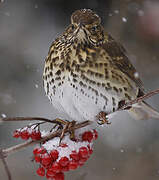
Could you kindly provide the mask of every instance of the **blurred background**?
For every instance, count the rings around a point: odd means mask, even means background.
[[[49,46],[54,39],[61,34],[70,22],[70,16],[75,9],[86,8],[90,8],[96,11],[102,18],[105,30],[111,33],[114,38],[125,46],[129,54],[131,61],[138,71],[147,91],[159,88],[159,1],[148,0],[150,1],[141,0],[66,0],[1,0],[0,7],[0,114],[2,117],[9,116],[39,116],[51,118],[57,117],[58,113],[53,109],[44,93],[42,85],[42,73],[44,64],[44,60],[47,54]],[[98,128],[100,133],[98,141],[94,144],[94,153],[85,166],[72,172],[66,173],[66,180],[135,180],[159,180],[159,121],[155,120],[141,121],[135,121],[125,112],[117,114],[113,119],[111,126],[106,126]],[[8,163],[14,180],[25,180],[32,179],[36,180],[40,179],[36,174],[37,165],[31,162],[32,151],[32,147],[30,147],[8,157]],[[22,142],[12,138],[12,131],[17,128],[22,127],[27,123],[19,122],[5,123],[0,125],[0,147],[7,147]],[[155,96],[147,101],[159,110],[159,95]],[[6,180],[7,178],[3,167],[0,160],[0,179]]]

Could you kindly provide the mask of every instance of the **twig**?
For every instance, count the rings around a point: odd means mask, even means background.
[[[9,180],[13,179],[11,178],[11,174],[6,161],[5,158],[4,154],[3,153],[2,149],[0,149],[0,157],[2,160],[2,162],[3,164],[8,177],[8,180]]]
[[[13,146],[9,148],[5,149],[2,150],[4,156],[6,157],[12,153],[13,153],[22,149],[29,146],[43,142],[47,141],[55,137],[59,137],[61,135],[62,131],[63,130],[58,130],[54,132],[49,134],[50,135],[45,136],[39,140],[35,141],[29,141]],[[85,121],[77,124],[73,127],[68,128],[65,132],[67,133],[68,132],[74,129],[74,130],[77,129],[87,126],[93,123],[90,121]]]
[[[0,122],[15,121],[32,121],[37,120],[35,121],[39,120],[37,121],[43,121],[51,123],[58,123],[55,118],[55,120],[51,120],[46,118],[38,117],[10,117],[6,118],[0,118]]]
[[[158,89],[151,91],[146,94],[131,101],[125,104],[121,107],[117,110],[123,110],[132,105],[143,101],[144,100],[149,98],[157,94],[159,94],[159,89]]]

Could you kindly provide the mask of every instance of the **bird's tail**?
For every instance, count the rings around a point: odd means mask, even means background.
[[[142,101],[142,102],[136,104],[131,107],[133,108],[130,108],[128,112],[130,113],[130,115],[134,116],[132,117],[138,120],[147,119],[151,119],[151,118],[155,119],[159,119],[159,112],[158,112],[154,109],[148,104],[146,102]]]

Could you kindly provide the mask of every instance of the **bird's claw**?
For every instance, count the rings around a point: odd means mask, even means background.
[[[71,140],[75,140],[75,135],[73,127],[75,126],[76,122],[77,121],[71,121],[71,122],[66,120],[56,119],[58,126],[59,124],[59,129],[63,129],[62,130],[60,137],[60,141],[59,144],[61,144],[62,139],[63,139],[65,134],[68,129],[69,131],[68,131],[70,134],[70,138]],[[69,130],[70,128],[71,130]]]
[[[109,121],[106,116],[108,115],[106,113],[102,111],[103,112],[101,112],[96,116],[97,118],[97,123],[100,125],[106,124],[110,125],[112,123],[110,122]]]

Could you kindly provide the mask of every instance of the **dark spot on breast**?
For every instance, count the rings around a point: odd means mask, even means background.
[[[108,87],[111,87],[109,81],[107,84]]]
[[[116,91],[118,94],[118,90],[114,85],[113,90]]]
[[[84,61],[81,56],[78,57],[79,63],[85,62]]]
[[[81,80],[79,83],[80,86],[87,87],[86,83],[85,85]]]
[[[51,79],[51,82],[54,83],[54,79]]]
[[[98,63],[95,63],[95,67],[98,68]]]
[[[49,91],[49,83],[47,81],[47,92],[46,92],[48,95]]]
[[[66,65],[66,71],[67,69],[70,73],[71,69],[69,65],[68,65]]]
[[[113,106],[116,106],[115,98],[113,96],[112,98]]]
[[[61,80],[61,77],[59,76],[55,78],[55,81],[58,80],[56,81]]]
[[[64,68],[64,63],[62,63],[59,65],[59,69],[60,67],[61,69]]]
[[[51,70],[49,74],[50,74],[50,77],[53,77],[53,74]]]
[[[125,97],[129,99],[127,100],[131,100],[131,97],[126,93],[125,92]]]
[[[51,59],[53,60],[51,61],[55,62],[60,59],[58,58],[60,57],[56,57]]]
[[[45,75],[48,70],[48,67],[45,67]]]
[[[124,86],[124,90],[127,91],[129,89],[125,87]]]
[[[58,70],[55,74],[59,76],[61,74],[61,70]]]
[[[77,83],[76,82],[78,81],[74,78],[73,77],[73,82]]]
[[[122,92],[122,88],[119,88],[119,91]]]
[[[53,65],[51,61],[50,65],[50,69],[53,69]]]

